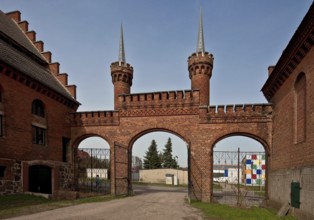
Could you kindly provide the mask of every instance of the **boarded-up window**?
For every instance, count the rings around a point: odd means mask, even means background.
[[[306,81],[305,74],[301,73],[298,77],[295,83],[295,115],[294,124],[295,142],[298,143],[302,142],[305,140],[305,136],[306,116]]]

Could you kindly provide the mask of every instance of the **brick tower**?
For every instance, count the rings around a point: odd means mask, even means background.
[[[133,68],[130,64],[126,63],[125,56],[124,44],[123,33],[123,29],[121,24],[120,42],[119,47],[119,57],[118,61],[111,64],[110,66],[111,70],[112,82],[114,86],[114,109],[118,111],[119,105],[118,100],[118,96],[124,94],[130,94],[131,90],[133,75]]]
[[[200,90],[200,106],[209,105],[209,98],[210,88],[209,81],[212,75],[213,61],[214,60],[213,55],[205,51],[203,28],[202,13],[200,16],[198,35],[198,39],[196,53],[193,53],[188,59],[188,64],[189,76],[191,80],[191,90]]]

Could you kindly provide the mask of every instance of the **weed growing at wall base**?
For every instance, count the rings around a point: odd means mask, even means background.
[[[294,220],[295,218],[291,216],[287,216],[283,218],[277,217],[275,211],[271,209],[253,207],[251,208],[244,208],[232,207],[224,205],[218,204],[213,204],[198,202],[192,202],[191,205],[196,208],[200,209],[203,212],[206,217],[211,218],[222,220]]]

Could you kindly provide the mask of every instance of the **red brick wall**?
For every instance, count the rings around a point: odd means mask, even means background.
[[[17,160],[51,160],[62,161],[62,137],[71,137],[69,124],[67,124],[66,117],[68,113],[74,111],[68,107],[53,99],[10,77],[1,72],[0,75],[0,80],[3,91],[4,132],[4,137],[0,138],[1,152],[0,157],[7,158],[14,158]],[[46,138],[46,145],[37,145],[32,143],[32,124],[33,118],[31,105],[34,99],[39,99],[44,103],[47,123]]]
[[[125,110],[122,117],[117,111],[112,116],[111,124],[108,117],[103,117],[109,113],[96,113],[92,114],[78,113],[72,116],[72,147],[74,151],[77,148],[81,140],[89,136],[94,135],[102,137],[107,141],[111,148],[112,176],[111,181],[114,181],[114,157],[113,150],[114,142],[118,142],[132,150],[133,143],[140,137],[145,134],[154,131],[164,131],[172,133],[182,138],[190,146],[190,151],[191,165],[190,163],[193,198],[199,199],[205,201],[209,201],[212,193],[212,172],[211,168],[212,164],[212,150],[215,144],[224,137],[232,135],[243,135],[255,138],[263,144],[267,153],[271,144],[271,116],[258,109],[259,113],[253,111],[248,113],[240,112],[229,112],[228,115],[224,115],[220,111],[220,115],[209,113],[209,116],[203,115],[204,119],[200,120],[199,112],[192,109],[188,115],[183,114],[178,110],[174,111],[175,108],[168,107],[164,107],[159,110],[151,111],[143,106],[137,113],[134,109],[130,110],[130,115]],[[114,193],[114,182],[112,182],[112,189]],[[142,111],[142,116],[138,113]],[[271,107],[267,111],[271,111]]]
[[[314,166],[314,155],[313,151],[314,141],[314,129],[313,131],[314,118],[314,65],[313,61],[314,57],[314,50],[313,47],[305,57],[271,100],[274,109],[273,118],[273,145],[271,154],[272,156],[272,160],[271,169],[286,169],[290,167]],[[295,141],[295,129],[302,129],[297,125],[301,122],[295,122],[295,113],[297,105],[295,102],[295,82],[301,72],[305,73],[306,84],[305,117],[305,137],[304,141]]]

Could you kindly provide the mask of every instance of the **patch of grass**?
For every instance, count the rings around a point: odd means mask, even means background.
[[[294,220],[295,218],[291,216],[288,216],[281,218],[277,216],[275,211],[271,209],[253,207],[251,208],[244,208],[232,207],[225,205],[217,204],[213,204],[198,202],[192,202],[191,205],[196,208],[200,209],[204,214],[207,217],[211,219],[228,220]]]
[[[41,197],[37,196],[27,195],[20,194],[22,195],[16,195],[0,196],[0,211],[12,208],[27,206],[41,204],[43,204],[51,202],[51,200]]]
[[[39,196],[29,195],[25,195],[21,194],[21,195],[0,196],[0,219],[11,217],[24,215],[36,213],[54,209],[70,206],[86,203],[99,202],[103,202],[111,200],[118,198],[123,198],[121,197],[116,197],[111,195],[90,197],[73,200],[52,200],[44,198]]]

